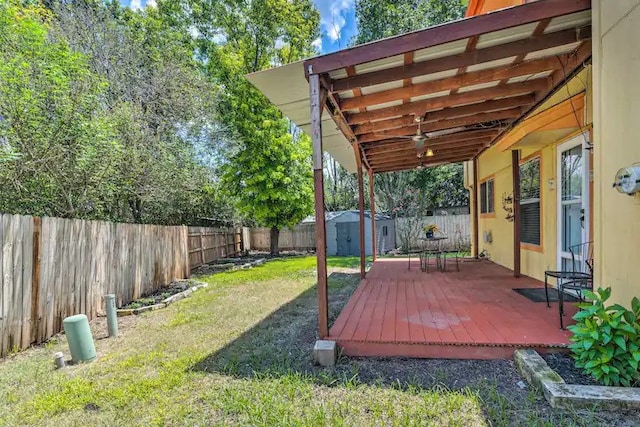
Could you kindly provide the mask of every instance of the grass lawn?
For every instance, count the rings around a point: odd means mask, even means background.
[[[92,323],[99,359],[93,363],[53,370],[53,352],[68,351],[63,335],[44,345],[12,356],[0,362],[0,425],[78,426],[173,425],[377,426],[442,425],[472,426],[495,425],[613,425],[636,420],[611,414],[552,411],[536,393],[518,386],[519,379],[511,361],[463,361],[391,359],[342,359],[334,370],[313,366],[310,354],[316,332],[315,257],[273,260],[258,268],[202,277],[210,286],[165,309],[121,319],[119,338],[106,340],[106,322],[102,318]],[[357,258],[331,258],[330,265],[330,317],[334,319],[358,284]]]

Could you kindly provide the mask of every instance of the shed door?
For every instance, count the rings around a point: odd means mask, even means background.
[[[337,256],[359,256],[360,247],[359,246],[359,223],[355,222],[349,222],[345,223],[336,223],[337,241]]]

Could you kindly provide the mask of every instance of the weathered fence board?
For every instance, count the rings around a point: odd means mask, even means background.
[[[241,254],[244,248],[243,247],[242,231],[240,229],[226,228],[194,227],[188,227],[188,241],[189,263],[191,270],[199,266],[210,263],[218,259],[237,256]]]
[[[470,226],[470,215],[466,214],[460,215],[452,215],[432,216],[417,218],[396,218],[396,240],[399,246],[405,248],[407,245],[413,248],[421,246],[419,238],[424,236],[423,227],[428,224],[435,224],[440,232],[444,233],[449,238],[443,241],[441,247],[447,250],[470,246],[471,237]]]
[[[189,274],[188,229],[184,227],[126,224],[13,215],[0,215],[0,357],[14,350],[23,349],[34,343],[42,342],[62,330],[62,319],[73,314],[84,313],[91,319],[103,312],[103,295],[115,292],[119,304],[125,304],[145,294],[161,288],[175,278],[186,278]]]
[[[280,250],[286,251],[291,250],[302,251],[315,250],[316,245],[315,236],[315,224],[302,224],[290,229],[284,229],[280,230],[278,245]],[[270,228],[252,228],[249,230],[250,246],[251,250],[262,251],[270,251],[270,245],[271,241],[270,232]]]

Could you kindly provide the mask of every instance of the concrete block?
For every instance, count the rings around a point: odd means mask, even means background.
[[[325,340],[317,340],[313,349],[314,363],[315,363],[325,367],[335,366],[337,355],[337,346],[335,341]]]
[[[525,379],[533,386],[539,390],[542,390],[546,395],[545,383],[564,383],[564,380],[554,371],[548,366],[546,362],[535,350],[527,349],[519,349],[514,352],[514,361],[518,369]]]
[[[543,392],[544,398],[555,408],[565,408],[604,409],[612,411],[623,409],[627,410],[631,409],[640,410],[640,389],[636,388],[597,386],[589,386],[568,384],[554,371],[549,367],[544,359],[534,350],[519,350],[514,351],[514,360],[518,369],[529,383]]]
[[[621,410],[640,410],[640,389],[636,388],[601,386],[590,386],[563,384],[548,384],[550,399],[548,399],[552,407],[557,408],[577,408],[607,410],[612,411]]]

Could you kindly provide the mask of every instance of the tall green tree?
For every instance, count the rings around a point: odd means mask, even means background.
[[[309,138],[298,130],[256,89],[244,78],[245,74],[301,59],[314,53],[312,43],[318,36],[319,14],[310,0],[195,0],[189,3],[189,9],[194,11],[196,32],[200,43],[199,55],[206,64],[208,75],[222,89],[218,106],[221,119],[230,130],[232,143],[223,147],[222,181],[248,221],[271,228],[271,253],[278,253],[279,229],[295,225],[312,211],[312,174],[310,164],[311,151]]]
[[[7,212],[72,217],[104,218],[111,191],[115,185],[114,173],[121,159],[123,147],[117,139],[100,100],[104,93],[105,83],[99,76],[91,71],[87,56],[73,51],[66,43],[50,38],[51,14],[45,9],[35,6],[22,7],[2,1],[0,5],[0,186],[0,210]]]
[[[215,119],[216,86],[207,79],[200,62],[194,56],[195,43],[188,20],[175,20],[171,10],[163,6],[135,12],[115,2],[88,0],[48,1],[43,8],[37,2],[0,1],[0,187],[0,212],[167,224],[196,223],[212,217],[226,222],[236,216],[221,192],[222,183],[215,171],[216,157],[203,155],[204,149],[224,140],[225,128]]]
[[[462,18],[466,9],[466,1],[460,0],[357,0],[355,4],[356,18],[358,33],[353,40],[356,45],[421,29]]]
[[[203,187],[210,186],[207,169],[197,161],[192,141],[207,134],[206,129],[215,122],[214,86],[206,82],[199,65],[193,56],[194,41],[185,27],[172,25],[158,9],[152,8],[136,11],[120,7],[117,2],[107,4],[94,0],[70,0],[53,6],[61,35],[73,48],[88,55],[93,70],[104,78],[107,83],[104,100],[114,119],[114,128],[121,143],[126,164],[119,169],[119,210],[126,209],[135,222],[155,222],[170,223],[193,222],[193,206],[203,194]]]

